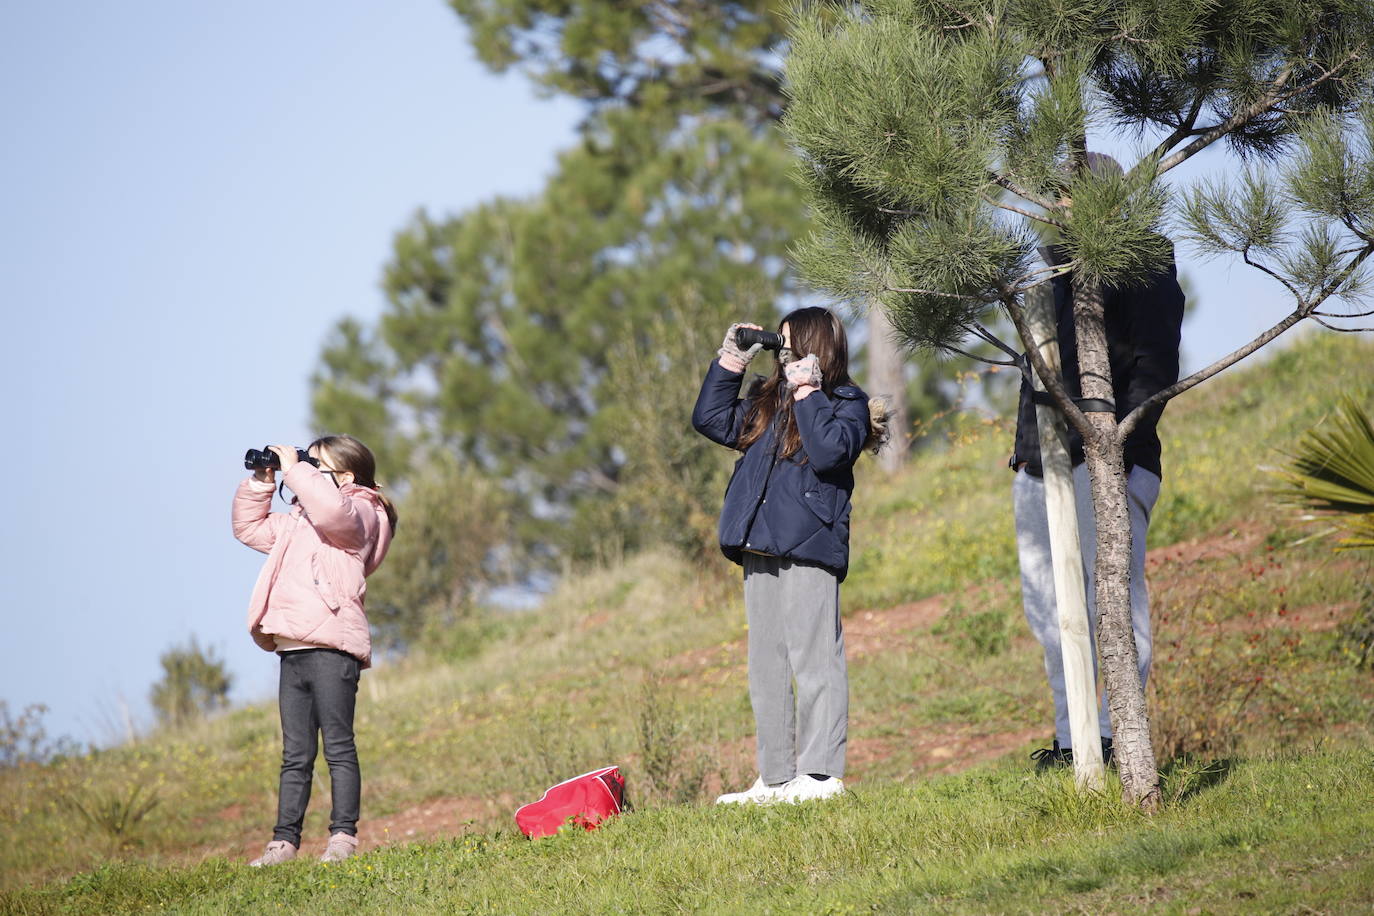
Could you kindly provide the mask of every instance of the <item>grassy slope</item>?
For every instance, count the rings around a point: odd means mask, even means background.
[[[1153,547],[1209,536],[1206,548],[1167,554],[1152,572],[1157,624],[1156,716],[1169,730],[1160,740],[1217,754],[1216,735],[1240,735],[1241,761],[1216,788],[1185,797],[1155,823],[1138,822],[1110,804],[1082,805],[1044,781],[1026,780],[1021,758],[1050,719],[1036,648],[1020,623],[1004,456],[1009,433],[997,424],[969,424],[954,447],[922,458],[891,481],[866,470],[856,503],[855,566],[845,591],[852,685],[851,774],[861,791],[833,815],[791,812],[722,813],[670,806],[752,778],[751,726],[742,667],[743,624],[737,579],[720,563],[703,570],[672,556],[646,555],[568,580],[541,610],[456,634],[427,658],[411,658],[365,677],[358,725],[370,843],[399,846],[409,828],[464,839],[381,851],[327,875],[304,867],[267,880],[224,863],[264,840],[273,813],[279,737],[272,708],[242,709],[197,728],[54,766],[0,772],[0,793],[17,801],[0,812],[0,881],[10,887],[63,877],[103,862],[144,862],[164,872],[123,864],[3,900],[8,906],[100,910],[194,898],[207,911],[281,899],[372,908],[394,903],[489,901],[498,912],[551,897],[565,908],[677,907],[813,910],[818,899],[842,911],[1038,907],[1034,900],[1135,894],[1144,906],[1168,873],[1170,894],[1211,907],[1219,876],[1243,868],[1300,878],[1252,883],[1276,907],[1320,885],[1329,902],[1353,904],[1370,879],[1368,825],[1339,802],[1369,795],[1369,756],[1349,750],[1289,762],[1263,759],[1268,750],[1325,735],[1338,747],[1368,745],[1371,680],[1336,656],[1334,623],[1349,612],[1368,563],[1331,557],[1324,543],[1300,544],[1255,471],[1322,414],[1342,388],[1374,401],[1374,345],[1358,339],[1321,337],[1302,342],[1247,373],[1233,372],[1171,406],[1165,420],[1166,482],[1151,534]],[[515,804],[550,782],[606,761],[622,763],[642,813],[593,836],[530,847],[501,833]],[[159,808],[119,838],[90,827],[61,799],[118,803],[139,787],[158,791]],[[1010,752],[1020,758],[909,789],[894,784]],[[323,835],[327,797],[320,780],[306,835]],[[603,896],[586,896],[596,874],[623,874]],[[1291,769],[1317,774],[1307,796],[1291,777]],[[1294,828],[1314,803],[1326,813],[1314,826]]]
[[[135,910],[150,907],[197,913],[316,909],[337,912],[702,912],[775,913],[1038,912],[1044,910],[1206,912],[1351,911],[1374,903],[1374,814],[1367,805],[1342,804],[1374,793],[1374,759],[1366,751],[1249,761],[1224,770],[1175,772],[1170,804],[1150,821],[1104,799],[1076,797],[1066,778],[1040,778],[1006,767],[909,786],[892,783],[859,790],[833,804],[783,809],[711,809],[667,807],[624,818],[595,833],[572,833],[534,844],[512,834],[476,835],[379,851],[330,869],[301,861],[263,873],[217,859],[183,871],[112,865],[41,894],[16,895],[7,901],[15,912]]]

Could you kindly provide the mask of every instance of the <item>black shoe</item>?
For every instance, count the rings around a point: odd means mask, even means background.
[[[1071,748],[1061,748],[1056,738],[1052,748],[1041,748],[1031,754],[1031,759],[1036,761],[1035,768],[1037,773],[1044,772],[1052,769],[1072,766],[1073,758]]]

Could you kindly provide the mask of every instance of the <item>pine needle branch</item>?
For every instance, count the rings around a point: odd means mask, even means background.
[[[1272,277],[1282,284],[1290,293],[1299,304],[1300,311],[1305,304],[1302,296],[1297,289],[1288,279],[1269,267],[1254,260],[1250,256],[1250,246],[1247,245],[1241,252],[1242,258],[1247,265],[1251,266]]]
[[[1325,312],[1317,310],[1310,313],[1313,316],[1318,316],[1336,319],[1354,319],[1374,315],[1374,310],[1370,310],[1362,312],[1341,314],[1335,313]]]
[[[946,25],[941,28],[946,31],[954,31],[977,27],[979,24],[973,16],[946,0],[941,0],[940,5],[950,12],[964,19],[964,25]],[[988,14],[985,18],[988,27],[995,27],[996,23],[992,15]]]
[[[1032,220],[1067,231],[1067,224],[1045,213],[1036,213],[1005,202],[998,201],[985,194],[980,194],[983,200],[994,207],[1018,214]]]
[[[945,345],[944,348],[950,352],[975,361],[993,365],[1010,367],[1018,365],[1016,361],[1008,360],[998,360],[988,357],[975,354],[950,345]]]
[[[1148,156],[1143,157],[1132,172],[1132,174],[1146,163],[1159,161],[1170,149],[1187,137],[1194,136],[1199,132],[1195,128],[1196,122],[1207,99],[1207,92],[1203,89],[1199,89],[1194,98],[1187,115],[1170,135],[1157,145]]]
[[[1223,371],[1270,342],[1305,318],[1312,317],[1318,306],[1343,285],[1374,250],[1374,244],[1363,249],[1340,274],[1319,291],[1310,303],[1298,298],[1298,307],[1286,317],[1248,343],[1203,369],[1158,392],[1141,403],[1117,425],[1116,434],[1122,442],[1135,429],[1146,411],[1165,402]],[[1317,322],[1325,324],[1319,317]]]
[[[1013,360],[1012,365],[1019,365],[1020,353],[980,324],[975,323],[967,329],[976,336],[1010,356]]]
[[[923,288],[887,286],[883,288],[888,292],[921,295],[931,296],[959,301],[991,303],[999,301],[997,297],[980,296],[957,294]]]
[[[1184,149],[1177,152],[1162,161],[1156,173],[1161,175],[1190,158],[1222,137],[1272,109],[1279,101],[1279,94],[1292,75],[1294,66],[1291,62],[1286,64],[1276,78],[1270,91],[1248,108],[1234,114],[1224,121],[1206,130]]]
[[[1020,276],[1011,284],[1010,291],[1014,294],[1021,294],[1057,276],[1066,275],[1081,263],[1079,259],[1074,259],[1058,264],[1054,264],[1030,270]],[[1048,275],[1027,283],[1042,274]]]
[[[1052,202],[1023,188],[1005,176],[990,172],[989,177],[992,182],[1021,198],[1047,211],[1053,209]]]
[[[1319,306],[1344,285],[1370,255],[1374,253],[1374,242],[1363,248],[1360,252],[1342,272],[1321,289],[1306,309],[1306,314],[1311,315]]]
[[[1277,98],[1276,102],[1282,102],[1308,91],[1324,83],[1349,64],[1359,59],[1360,55],[1359,50],[1351,52],[1343,59],[1305,85],[1280,94]]]
[[[1317,313],[1312,313],[1310,317],[1318,324],[1333,331],[1344,333],[1361,333],[1374,331],[1374,327],[1356,328],[1352,328],[1340,327],[1332,324],[1317,315]]]
[[[1200,136],[1186,147],[1161,162],[1156,174],[1162,174],[1177,166],[1222,137],[1293,98],[1308,92],[1326,82],[1349,65],[1360,58],[1360,51],[1356,50],[1308,82],[1288,90],[1284,89],[1293,74],[1294,66],[1291,62],[1285,65],[1275,79],[1272,87],[1263,97],[1248,108],[1233,115],[1224,121],[1202,132]]]
[[[1246,344],[1208,366],[1149,397],[1118,423],[1115,435],[1122,441],[1135,429],[1146,411],[1163,403],[1219,373],[1269,343],[1308,315],[1300,306],[1273,326]]]

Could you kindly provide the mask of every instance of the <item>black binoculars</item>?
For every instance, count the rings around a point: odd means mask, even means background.
[[[746,351],[757,344],[766,350],[777,351],[784,347],[784,337],[780,334],[768,331],[742,327],[735,330],[735,337],[736,343],[739,348]]]
[[[262,450],[254,449],[248,449],[244,457],[244,465],[247,470],[263,470],[267,469],[280,470],[280,457],[265,446]],[[309,463],[313,466],[318,467],[319,463],[318,459],[311,457],[305,449],[296,448],[297,460]]]

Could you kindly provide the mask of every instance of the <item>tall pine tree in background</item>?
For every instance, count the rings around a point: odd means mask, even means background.
[[[982,337],[986,321],[1002,312],[1028,340],[1021,302],[1028,289],[1071,270],[1083,396],[1111,400],[1112,388],[1102,324],[1102,288],[1143,278],[1169,258],[1168,221],[1210,253],[1236,255],[1273,277],[1293,298],[1294,312],[1255,340],[1155,396],[1119,423],[1111,413],[1081,412],[1034,352],[1034,366],[1085,443],[1097,528],[1098,647],[1107,684],[1123,794],[1148,810],[1158,804],[1158,780],[1130,625],[1128,587],[1129,540],[1121,443],[1144,412],[1211,377],[1307,317],[1341,329],[1368,312],[1357,305],[1374,239],[1374,116],[1370,100],[1374,8],[1353,0],[876,0],[866,3],[813,3],[798,19],[787,67],[788,129],[805,156],[805,176],[818,227],[800,255],[807,277],[838,296],[879,301],[910,345],[946,351]],[[1175,187],[1175,171],[1208,146],[1224,142],[1245,162],[1234,186]],[[1084,166],[1087,148],[1115,129],[1137,137],[1142,151],[1123,177],[1089,172]],[[1055,268],[1038,264],[1034,248],[1045,235],[1056,238],[1070,258]]]
[[[376,596],[389,607],[382,636],[404,642],[426,619],[459,617],[514,570],[664,542],[696,552],[713,543],[713,513],[725,481],[719,457],[689,432],[686,421],[703,366],[729,322],[746,318],[768,325],[800,299],[785,256],[805,228],[803,196],[792,175],[795,159],[777,125],[782,114],[781,67],[785,23],[782,3],[644,3],[454,0],[482,60],[496,70],[518,67],[540,85],[587,102],[580,144],[560,156],[556,173],[538,196],[495,200],[454,216],[419,214],[398,233],[383,282],[389,306],[375,327],[345,318],[328,341],[314,380],[314,421],[323,429],[346,429],[374,444],[384,479],[405,487],[411,479],[469,481],[472,493],[458,492],[478,516],[501,517],[508,524],[491,543],[464,545],[481,552],[479,562],[451,563],[452,550],[398,540],[392,564],[409,571],[377,582]],[[900,402],[905,382],[898,353],[889,345],[887,378]],[[433,588],[440,569],[459,569],[467,584]],[[948,396],[927,379],[921,402]],[[443,463],[449,453],[461,457],[457,470]]]
[[[436,615],[451,619],[480,599],[482,587],[551,560],[612,554],[650,542],[701,550],[713,528],[701,508],[716,503],[725,480],[718,456],[683,432],[702,368],[731,320],[773,321],[779,307],[796,298],[784,255],[802,227],[802,198],[789,173],[794,160],[776,127],[781,101],[776,46],[782,23],[763,7],[636,8],[603,2],[554,8],[544,4],[456,4],[484,60],[498,68],[518,62],[541,83],[589,102],[580,144],[560,156],[556,173],[539,196],[520,200],[498,199],[450,218],[421,213],[398,234],[384,283],[389,306],[377,326],[342,320],[327,345],[315,378],[314,415],[319,427],[347,429],[376,444],[384,479],[425,479],[428,499],[438,496],[436,481],[453,480],[451,499],[474,504],[477,517],[504,518],[500,543],[468,543],[483,559],[454,566],[454,550],[396,542],[403,575],[377,583],[378,598],[391,608],[384,634],[403,642]],[[459,455],[461,468],[432,472],[448,455]],[[469,580],[441,590],[434,583],[453,574]]]

